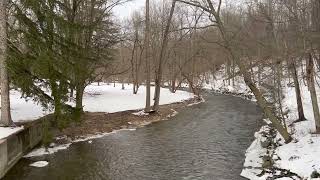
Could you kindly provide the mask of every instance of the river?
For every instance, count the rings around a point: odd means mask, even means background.
[[[254,132],[258,130],[261,125],[262,113],[255,103],[237,97],[214,94],[206,94],[204,103],[183,109],[179,114],[168,121],[161,121],[133,131],[121,131],[95,140],[91,143],[85,142],[76,143],[72,145],[66,150],[60,151],[54,154],[30,159],[23,159],[9,171],[3,180],[126,180],[241,180],[240,174],[245,156],[245,152],[251,143],[253,139]],[[50,163],[48,166],[41,168],[30,167],[29,164],[37,160],[46,160]]]

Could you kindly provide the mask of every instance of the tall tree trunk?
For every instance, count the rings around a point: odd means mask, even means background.
[[[174,11],[176,2],[176,0],[173,0],[172,3],[169,16],[165,29],[163,40],[160,53],[159,60],[157,69],[158,68],[155,81],[155,93],[153,110],[156,111],[158,111],[159,107],[160,95],[161,82],[162,78],[163,67],[163,63],[167,46],[168,44],[168,37],[170,26]]]
[[[149,0],[146,0],[146,20],[145,40],[144,44],[145,48],[145,52],[146,70],[146,99],[145,112],[150,112],[151,110],[151,104],[150,100],[151,98],[150,94],[151,94],[150,90],[151,76],[150,58],[149,54],[150,36],[150,9]]]
[[[296,71],[296,66],[293,60],[291,61],[293,62],[289,62],[289,71],[291,72],[295,88],[296,97],[298,113],[299,117],[298,121],[302,121],[305,120],[304,110],[303,108],[301,96],[300,86],[298,78],[297,69]]]
[[[282,86],[281,82],[282,76],[282,62],[280,61],[278,61],[276,65],[276,79],[277,89],[276,87],[277,91],[277,98],[279,106],[279,110],[281,118],[282,119],[284,128],[288,129],[287,128],[287,127],[284,115],[282,101]]]
[[[311,53],[309,53],[309,58],[307,66],[307,76],[308,86],[311,98],[313,108],[314,118],[316,126],[316,129],[317,133],[320,133],[320,116],[318,104],[316,91],[315,87],[314,74],[314,65],[313,58]]]
[[[6,26],[7,18],[7,14],[6,10],[7,6],[7,0],[1,0],[0,5],[0,67],[1,75],[0,73],[1,79],[1,115],[0,124],[2,124],[6,126],[9,126],[13,124],[11,117],[10,108],[10,97],[9,90],[10,92],[9,85],[8,75],[6,63],[7,57],[7,24]]]

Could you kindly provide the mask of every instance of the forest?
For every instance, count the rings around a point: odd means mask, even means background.
[[[286,177],[300,179],[320,177],[320,162],[301,163],[320,156],[320,121],[319,100],[320,94],[320,0],[241,0],[237,1],[221,0],[143,0],[143,7],[135,10],[126,18],[117,17],[115,11],[119,7],[136,1],[126,0],[0,0],[0,51],[1,111],[0,128],[19,128],[19,120],[13,119],[15,107],[11,107],[16,98],[36,104],[41,110],[46,111],[43,142],[48,146],[54,137],[53,131],[75,131],[77,125],[85,128],[89,107],[96,103],[100,106],[120,106],[118,102],[133,104],[139,101],[141,105],[128,108],[124,108],[120,111],[140,109],[142,114],[155,114],[161,116],[165,114],[162,106],[182,99],[182,91],[188,91],[196,103],[204,102],[207,92],[213,92],[249,98],[259,106],[265,123],[255,136],[255,141],[261,141],[259,147],[251,145],[246,154],[242,176],[252,179],[276,177],[277,172]],[[85,98],[94,84],[95,88],[116,87],[121,91],[130,90],[128,97],[140,96],[134,100],[114,95],[112,101],[108,98],[93,101],[90,105]],[[245,167],[254,167],[256,161],[264,170]],[[278,156],[277,160],[273,159],[274,153]],[[12,92],[19,93],[13,97]]]

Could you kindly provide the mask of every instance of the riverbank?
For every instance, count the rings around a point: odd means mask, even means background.
[[[169,89],[161,88],[160,109],[159,113],[152,113],[149,115],[135,112],[138,110],[144,108],[145,102],[145,87],[141,85],[137,94],[133,94],[132,84],[110,83],[92,83],[85,88],[83,99],[83,104],[85,113],[82,119],[81,123],[71,123],[70,126],[62,131],[54,130],[48,136],[53,136],[54,140],[49,149],[41,148],[40,149],[47,153],[53,152],[59,149],[63,149],[67,147],[74,141],[80,141],[90,137],[92,138],[110,133],[122,129],[133,129],[152,122],[158,121],[177,112],[173,109],[178,109],[184,105],[195,101],[195,96],[191,93],[179,90],[172,94]],[[10,93],[12,112],[12,119],[18,127],[0,127],[0,139],[7,137],[24,128],[27,127],[35,121],[45,116],[50,116],[52,109],[45,110],[36,102],[29,98],[22,98],[22,95],[19,90],[11,90]],[[68,104],[74,107],[74,99],[70,98]],[[154,91],[154,87],[151,87],[151,98],[153,98]],[[49,91],[44,89],[44,90],[48,95],[52,94]],[[132,113],[138,113],[135,115]]]
[[[92,139],[100,138],[109,134],[114,133],[121,130],[134,130],[137,128],[145,126],[152,123],[160,121],[167,120],[171,117],[175,116],[179,111],[185,107],[200,103],[205,100],[194,97],[189,99],[179,102],[164,105],[160,105],[158,112],[148,114],[144,113],[142,109],[138,110],[131,110],[112,113],[98,112],[86,112],[82,118],[81,123],[73,123],[68,127],[61,131],[56,128],[53,132],[54,137],[52,143],[46,148],[42,147],[35,149],[26,155],[25,157],[29,157],[40,156],[47,154],[51,154],[63,149],[67,149],[72,143],[83,141],[89,141]]]
[[[241,179],[240,174],[242,168],[244,157],[244,152],[253,140],[252,134],[259,129],[261,125],[260,120],[262,116],[259,108],[253,103],[240,98],[212,93],[203,94],[206,101],[197,105],[184,107],[178,110],[178,114],[166,121],[159,121],[133,131],[129,130],[124,130],[114,131],[100,138],[94,139],[89,139],[86,141],[72,144],[67,150],[62,150],[56,153],[39,157],[23,158],[8,174],[5,179],[8,180],[41,180],[45,178],[49,180],[62,179],[85,179],[89,180],[102,179],[133,179],[137,180],[162,179],[212,179],[212,177],[219,177],[219,179]],[[50,164],[42,168],[36,168],[28,166],[38,161],[46,161]]]
[[[254,134],[255,139],[247,150],[246,153],[246,158],[241,176],[254,180],[280,179],[284,180],[313,179],[320,179],[320,161],[318,160],[320,155],[320,137],[318,134],[314,134],[315,130],[315,126],[311,101],[307,86],[303,81],[303,77],[300,77],[300,85],[305,116],[307,120],[300,122],[295,122],[298,118],[297,106],[294,86],[291,84],[289,79],[284,79],[282,83],[282,88],[283,98],[282,103],[285,114],[285,121],[288,127],[289,132],[293,138],[292,142],[285,144],[283,140],[277,132],[273,129],[268,120],[264,120],[266,125]],[[211,89],[224,94],[230,94],[242,97],[248,99],[247,96],[252,97],[252,94],[245,84],[241,77],[236,77],[234,86],[229,85],[224,79],[226,79],[223,67],[216,75],[216,78],[209,84],[205,85],[206,89]],[[320,92],[320,88],[317,86],[317,92]],[[320,99],[318,94],[318,103]]]
[[[286,114],[286,118],[285,120],[288,127],[288,131],[293,138],[292,142],[285,144],[283,140],[278,133],[268,138],[265,136],[274,130],[268,126],[262,127],[260,131],[255,134],[256,139],[247,151],[246,160],[242,174],[245,177],[255,179],[282,178],[284,177],[288,180],[293,179],[313,179],[320,178],[320,162],[318,157],[320,156],[320,138],[319,134],[315,134],[316,131],[311,102],[310,95],[308,91],[308,87],[302,82],[300,82],[302,98],[306,120],[297,123],[298,115],[296,104],[295,93],[294,87],[290,86],[288,81],[285,81],[286,86],[283,87],[284,100],[283,101],[283,109]],[[316,92],[320,92],[319,86]]]
[[[143,109],[137,110],[131,110],[112,113],[96,112],[86,112],[83,117],[81,123],[74,123],[70,126],[66,128],[61,131],[57,131],[55,134],[56,139],[58,139],[57,143],[63,139],[69,139],[73,141],[78,141],[82,139],[86,139],[89,137],[93,137],[100,134],[107,133],[123,129],[135,129],[156,122],[166,120],[171,117],[177,114],[181,109],[194,103],[201,102],[201,100],[197,98],[193,98],[184,101],[165,105],[161,105],[158,112],[150,113],[144,113]]]

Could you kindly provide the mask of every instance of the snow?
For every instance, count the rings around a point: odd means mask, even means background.
[[[206,101],[205,100],[202,96],[200,98],[201,100],[197,102],[191,103],[187,105],[188,107],[200,104]]]
[[[167,116],[167,118],[173,117],[179,114],[178,113],[178,112],[173,109],[171,109],[172,113]]]
[[[214,75],[214,77],[211,76],[208,82],[203,84],[203,88],[209,90],[213,90],[220,93],[231,93],[234,95],[238,94],[241,95],[241,94],[248,95],[253,95],[251,91],[246,85],[242,77],[238,76],[234,77],[234,85],[232,85],[232,80],[230,80],[230,86],[225,78],[226,79],[228,78],[226,75],[224,66],[221,67]]]
[[[280,168],[289,170],[294,173],[305,179],[310,179],[310,176],[314,170],[320,173],[320,135],[313,134],[315,131],[315,125],[310,95],[307,86],[300,82],[302,98],[305,116],[307,121],[300,122],[293,124],[290,130],[294,137],[295,141],[288,144],[284,144],[276,149],[275,153],[282,159],[276,162],[276,166]],[[287,122],[289,124],[298,119],[298,115],[294,87],[286,87],[284,92],[286,96],[284,102],[286,107],[289,111]],[[320,102],[320,90],[318,86],[316,86],[318,94],[318,102]]]
[[[15,134],[23,130],[24,129],[23,126],[21,127],[0,127],[0,140],[10,136],[10,135]]]
[[[144,110],[140,110],[142,111],[139,111],[131,114],[138,116],[145,116],[149,115],[149,113],[145,113]]]
[[[23,95],[17,90],[11,90],[10,93],[10,98],[11,112],[12,120],[15,122],[25,120],[34,120],[39,118],[49,113],[48,111],[43,111],[43,109],[40,104],[38,104],[31,99],[30,98],[26,99],[21,97]],[[1,98],[0,100],[1,102]],[[1,111],[0,113],[1,115]]]
[[[71,144],[72,143],[68,143],[68,144],[59,145],[51,148],[46,148],[42,147],[37,149],[35,149],[23,157],[25,157],[26,158],[39,156],[52,154],[58,152],[58,151],[67,149]]]
[[[94,135],[90,135],[86,137],[82,137],[73,141],[69,143],[60,145],[56,145],[52,147],[47,148],[43,147],[32,150],[31,152],[24,156],[25,158],[38,157],[40,156],[53,154],[59,151],[68,149],[73,143],[82,142],[88,141],[89,144],[91,144],[93,139],[96,139],[104,137],[111,134],[117,133],[123,131],[134,131],[137,129],[122,129],[118,130],[115,130],[111,132],[107,133],[103,133]],[[58,137],[55,139],[59,139],[64,138],[66,137]]]
[[[140,109],[144,108],[145,104],[145,87],[141,85],[137,94],[133,94],[132,85],[125,85],[125,89],[122,91],[122,84],[119,83],[113,84],[100,83],[100,87],[96,82],[86,87],[83,99],[84,109],[85,111],[94,112],[103,112],[110,113],[129,110],[133,110]],[[103,137],[110,134],[120,131],[120,130],[116,131],[113,131],[109,133],[104,133],[81,138],[75,140],[70,143],[47,148],[42,147],[34,150],[25,156],[23,157],[29,157],[40,156],[54,153],[68,148],[72,143],[86,141],[93,142],[89,140]],[[176,91],[175,93],[171,93],[168,89],[162,88],[161,87],[160,105],[167,104],[184,101],[194,97],[193,93],[189,93],[184,91]],[[139,116],[146,115],[142,110],[132,114],[134,114]],[[37,118],[44,114],[38,113],[38,115],[36,110],[33,118],[28,118],[30,119]],[[151,87],[151,99],[153,99],[154,87]],[[34,106],[36,105],[29,102],[25,102],[30,106]],[[21,117],[14,120],[21,120],[24,116],[20,116]],[[172,117],[178,113],[174,111],[173,112]],[[20,115],[25,114],[21,109]],[[14,107],[19,107],[19,104],[14,105],[13,103]],[[70,102],[71,105],[74,105],[74,102]],[[126,130],[136,130],[134,129],[123,129]]]
[[[47,166],[49,163],[46,161],[38,161],[36,162],[35,162],[31,164],[30,165],[30,166],[35,167],[41,167],[39,168]]]
[[[269,131],[268,130],[268,126],[263,126],[259,131],[255,133],[255,139],[246,152],[246,158],[244,164],[244,168],[242,172],[241,171],[241,176],[245,177],[249,179],[263,180],[267,177],[263,176],[261,177],[257,176],[259,175],[263,172],[262,171],[261,165],[263,161],[262,160],[260,157],[264,156],[267,152],[267,150],[261,146],[261,142],[266,138],[262,136],[261,132]]]
[[[291,143],[281,146],[276,149],[276,153],[281,159],[280,161],[276,161],[276,166],[281,168],[283,169],[287,169],[299,175],[304,178],[308,179],[314,170],[320,171],[320,140],[319,136],[312,137],[312,136],[313,135],[309,134],[307,136],[301,137],[297,143]]]
[[[121,90],[122,84],[118,83],[115,84],[115,88],[112,84],[101,83],[99,87],[97,83],[92,83],[86,87],[83,99],[84,110],[91,112],[103,112],[112,113],[121,111],[141,109],[145,107],[145,86],[140,86],[139,90],[137,94],[133,94],[132,85],[125,84],[125,89]],[[38,104],[31,99],[27,99],[21,98],[21,93],[17,90],[11,90],[10,92],[11,108],[12,118],[14,122],[35,120],[52,112],[49,111],[44,111],[40,104]],[[169,89],[161,88],[160,103],[161,105],[179,102],[195,97],[192,93],[190,93],[183,91],[178,91],[175,93],[171,93]],[[153,99],[154,87],[151,87],[151,100]],[[74,102],[69,102],[69,104],[74,105]]]
[[[83,100],[84,108],[85,111],[94,112],[106,112],[110,113],[122,111],[129,110],[141,109],[145,107],[145,87],[141,85],[137,94],[133,94],[132,85],[126,85],[124,90],[121,90],[122,84],[116,83],[114,88],[112,84],[108,85],[103,83],[100,87],[97,83],[93,83],[86,88]],[[190,93],[183,91],[176,91],[175,93],[171,93],[169,89],[161,88],[160,103],[161,105],[179,102],[195,97],[192,93]],[[154,91],[155,87],[151,87],[151,100],[153,99]],[[150,103],[153,104],[153,102]]]
[[[311,175],[313,171],[320,172],[320,136],[312,133],[315,132],[315,125],[312,106],[309,92],[307,87],[301,80],[300,86],[305,116],[307,121],[292,124],[298,117],[295,91],[294,87],[288,86],[289,82],[286,78],[283,83],[283,93],[285,97],[283,101],[284,111],[288,111],[286,122],[290,125],[289,130],[294,139],[291,143],[286,144],[281,141],[281,145],[274,150],[274,154],[275,167],[289,171],[298,175],[303,179],[311,179]],[[261,157],[266,154],[266,149],[262,148],[259,142],[261,142],[261,135],[258,131],[255,135],[255,140],[247,150],[246,155],[246,159],[244,164],[244,168],[241,174],[243,176],[250,179],[264,180],[273,176],[270,174],[266,174],[261,177],[256,176],[261,173]],[[320,90],[317,85],[318,98],[318,102],[320,102]],[[280,179],[285,180],[294,178],[285,177]],[[276,138],[277,139],[281,138],[280,137],[279,133]],[[264,131],[264,127],[262,127],[260,132]]]
[[[312,172],[316,170],[319,174],[320,170],[320,135],[313,134],[315,131],[315,124],[313,114],[313,110],[311,102],[310,94],[307,87],[300,76],[300,86],[305,117],[306,117],[307,121],[292,124],[298,117],[295,90],[290,84],[288,79],[284,79],[282,83],[283,87],[282,91],[283,91],[284,98],[282,102],[284,111],[288,111],[286,122],[289,126],[289,131],[292,135],[294,139],[291,143],[285,144],[278,133],[274,140],[278,140],[281,145],[275,148],[273,158],[276,168],[287,170],[300,176],[299,178],[295,176],[293,177],[287,177],[277,178],[279,180],[305,179],[310,180]],[[255,133],[255,139],[247,150],[243,171],[241,172],[241,176],[254,180],[259,180],[274,179],[272,173],[266,173],[261,176],[262,168],[262,157],[267,154],[267,149],[263,148],[260,142],[264,140],[262,133],[268,131],[268,126],[263,126],[259,131]],[[209,84],[204,84],[204,89],[211,89],[223,93],[227,92],[237,94],[243,94],[252,95],[252,94],[245,84],[241,77],[235,77],[235,86],[230,85],[223,79],[226,79],[224,66],[215,74],[215,78],[212,77]],[[316,85],[316,90],[318,94],[318,102],[320,102],[320,88]],[[263,70],[267,76],[270,70],[267,68]],[[302,74],[299,71],[298,74]]]

